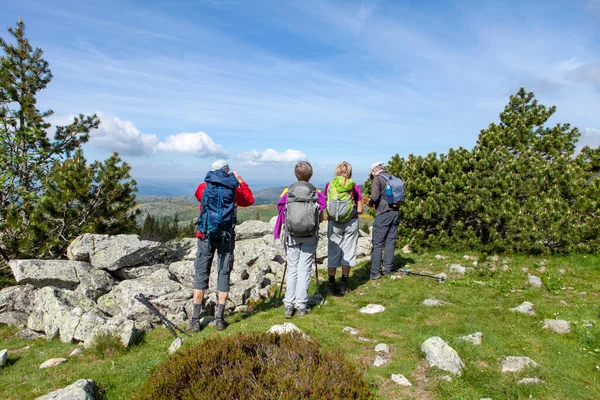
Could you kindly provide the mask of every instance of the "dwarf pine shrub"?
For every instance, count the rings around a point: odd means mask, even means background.
[[[341,352],[322,350],[316,341],[304,339],[298,334],[279,335],[268,333],[249,333],[222,338],[211,338],[198,345],[176,353],[164,362],[153,369],[146,383],[133,398],[138,399],[289,399],[373,399],[369,384],[364,381],[358,368],[346,360]]]
[[[541,253],[598,252],[600,248],[600,148],[585,147],[576,155],[579,131],[568,124],[548,125],[557,108],[540,105],[532,94],[521,88],[511,99],[500,116],[500,123],[491,123],[487,129],[481,130],[475,147],[471,150],[463,148],[450,149],[447,154],[431,153],[425,156],[410,155],[406,158],[395,155],[388,164],[388,171],[404,179],[406,186],[406,202],[400,208],[399,238],[409,238],[412,248],[444,248],[458,250],[475,250],[492,253],[507,252]],[[371,180],[364,184],[369,190]]]

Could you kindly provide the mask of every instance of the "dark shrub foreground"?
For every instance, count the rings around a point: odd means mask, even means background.
[[[318,343],[304,339],[299,335],[281,335],[266,333],[252,333],[223,338],[211,338],[196,346],[177,353],[155,368],[142,388],[134,398],[139,399],[372,399],[373,395],[368,384],[362,379],[362,375],[358,368],[346,360],[341,352],[333,352],[320,349]]]

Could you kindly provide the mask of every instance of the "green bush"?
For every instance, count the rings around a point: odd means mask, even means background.
[[[165,362],[153,369],[146,383],[134,398],[139,399],[338,399],[373,399],[369,384],[363,381],[361,372],[352,364],[345,360],[344,355],[339,351],[331,352],[320,349],[317,342],[304,339],[299,335],[281,335],[266,333],[252,333],[222,338],[211,338],[198,345],[176,353]]]
[[[388,166],[390,172],[403,178],[406,184],[406,202],[400,209],[400,238],[408,238],[413,248],[444,248],[458,250],[475,250],[492,253],[507,252],[543,253],[596,252],[600,250],[600,165],[600,148],[585,148],[575,156],[576,143],[580,135],[577,129],[560,123],[550,127],[546,126],[556,109],[538,104],[533,95],[521,88],[511,99],[500,116],[500,123],[493,123],[481,131],[474,149],[450,149],[447,154],[430,153],[426,156],[393,157]],[[370,180],[365,186],[370,189]]]
[[[107,333],[98,335],[94,338],[94,342],[91,350],[97,357],[101,359],[110,358],[118,354],[126,351],[127,349],[121,342],[117,336]]]

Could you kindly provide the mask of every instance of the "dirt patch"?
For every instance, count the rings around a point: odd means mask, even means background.
[[[428,390],[429,382],[427,378],[428,366],[425,361],[421,361],[417,367],[416,367],[411,376],[414,390],[412,392],[416,395],[414,398],[426,400],[433,399],[435,394]]]

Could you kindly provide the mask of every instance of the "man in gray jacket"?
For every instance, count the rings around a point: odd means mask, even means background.
[[[373,226],[372,239],[373,249],[371,259],[371,268],[370,279],[377,279],[382,276],[390,273],[393,265],[395,244],[398,232],[399,218],[398,206],[388,204],[385,190],[387,183],[385,179],[379,175],[389,176],[384,163],[380,162],[376,162],[371,167],[372,182],[371,195],[367,205],[376,207],[376,215]],[[385,253],[383,257],[383,271],[381,267],[383,249],[385,246]]]

